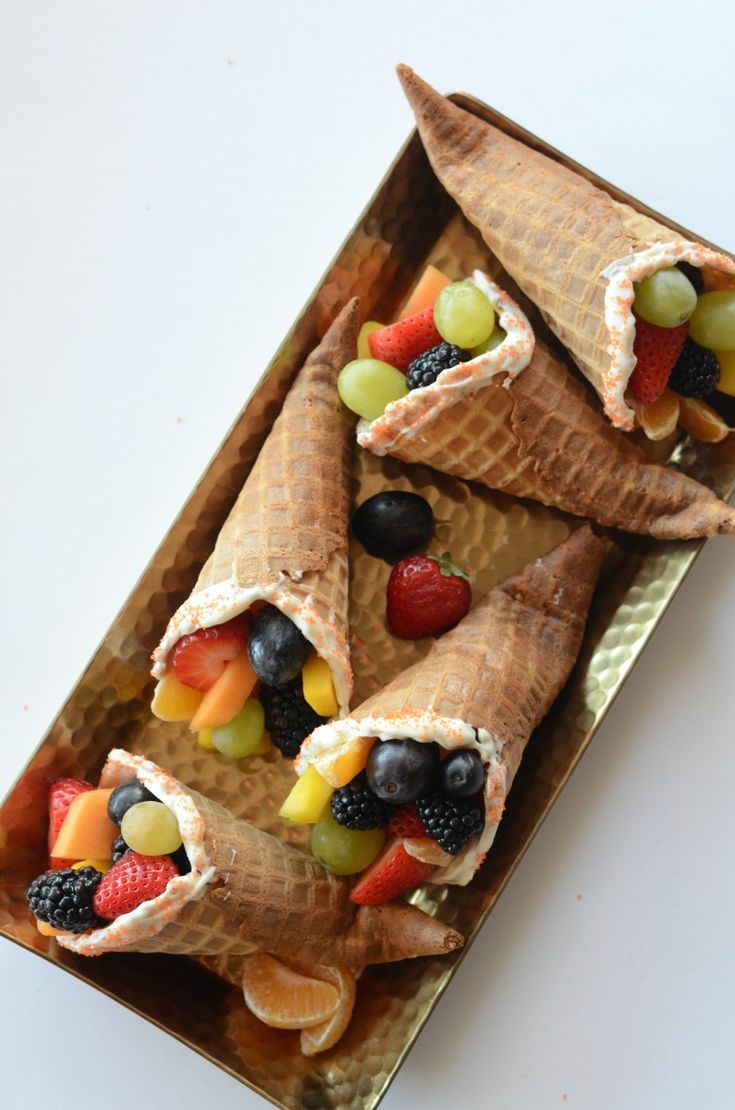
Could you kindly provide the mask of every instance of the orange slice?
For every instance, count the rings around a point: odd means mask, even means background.
[[[656,401],[646,405],[637,405],[636,410],[639,422],[649,440],[658,441],[664,439],[675,431],[678,425],[680,410],[680,400],[678,395],[672,391],[667,389]]]
[[[320,1025],[332,1017],[339,1007],[340,995],[337,987],[321,979],[309,977],[262,952],[246,958],[242,981],[245,1002],[253,1014],[266,1024],[274,1028],[285,1029],[306,1029]]]
[[[729,433],[730,429],[723,419],[711,406],[701,399],[681,397],[679,423],[693,438],[706,443],[717,443],[723,440]]]
[[[300,1040],[301,1052],[307,1056],[313,1056],[334,1046],[347,1029],[353,1013],[356,994],[356,981],[346,968],[321,968],[315,969],[320,977],[324,977],[337,988],[339,995],[339,1002],[336,1010],[330,1018],[316,1026],[302,1030]]]

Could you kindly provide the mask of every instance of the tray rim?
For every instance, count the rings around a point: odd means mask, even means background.
[[[127,609],[131,599],[165,547],[171,534],[228,442],[233,432],[270,376],[275,365],[314,312],[318,296],[328,276],[372,208],[378,196],[417,137],[417,130],[414,126],[401,145],[327,265],[286,333],[225,432],[179,510],[169,524],[150,558],[134,582],[51,722],[0,800],[0,811],[4,808],[22,781],[29,767],[41,753],[65,706],[73,696],[97,655],[107,642],[110,633]],[[381,1103],[427,1022],[431,1016],[486,921],[589,746],[597,730],[617,698],[707,541],[700,539],[669,542],[687,551],[677,585],[667,597],[648,633],[639,643],[624,674],[600,717],[587,732],[573,761],[560,779],[553,800],[549,803],[532,832],[503,875],[492,902],[481,914],[472,935],[446,968],[431,1000],[403,1046],[391,1071],[379,1091],[372,1092],[363,1103],[365,1110],[373,1110]],[[685,237],[704,244],[733,258],[732,252],[698,235],[617,186],[472,94],[457,90],[445,95],[455,103],[571,169],[619,200],[655,219]],[[0,936],[106,996],[172,1037],[273,1105],[279,1107],[285,1106],[232,1067],[103,985],[91,981],[77,968],[54,960],[49,955],[7,932],[0,925]],[[665,545],[658,541],[657,550]]]

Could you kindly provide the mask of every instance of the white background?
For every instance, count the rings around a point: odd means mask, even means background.
[[[3,607],[0,796],[21,769],[280,340],[409,130],[411,119],[392,70],[405,60],[441,89],[468,89],[661,211],[727,247],[735,246],[733,119],[735,10],[729,2],[490,3],[293,3],[3,0],[0,6],[0,300]],[[386,1098],[386,1109],[488,1106],[509,1110],[730,1108],[735,1077],[734,966],[732,675],[735,652],[733,538],[709,543],[639,665]],[[216,1106],[218,1110],[265,1105],[254,1094],[118,1005],[8,943],[0,945],[2,1104],[8,1110]]]

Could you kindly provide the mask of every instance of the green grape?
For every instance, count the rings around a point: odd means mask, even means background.
[[[440,291],[434,306],[434,320],[437,330],[446,341],[465,349],[472,349],[484,343],[491,336],[495,323],[495,313],[493,307],[485,295],[475,286],[467,282],[457,282],[449,285]]]
[[[662,269],[646,277],[634,286],[635,293],[634,304],[635,312],[643,319],[649,323],[660,327],[671,328],[681,325],[690,318],[697,305],[697,293],[692,284],[682,271],[674,267]]]
[[[470,353],[473,358],[491,351],[500,345],[507,336],[507,334],[501,326],[496,326],[486,341],[471,349]]]
[[[250,697],[241,710],[228,724],[212,728],[212,740],[216,749],[223,755],[235,759],[241,759],[259,751],[265,727],[265,720],[263,707],[257,699]]]
[[[339,824],[329,811],[313,827],[311,839],[311,851],[315,858],[328,870],[337,875],[351,875],[363,870],[377,858],[385,842],[385,831],[381,829],[363,831],[349,829]]]
[[[699,295],[696,309],[690,320],[689,335],[699,345],[715,351],[735,351],[735,290],[710,292]]]
[[[343,402],[351,411],[368,420],[372,420],[382,415],[388,403],[406,395],[408,391],[405,375],[389,364],[372,358],[355,359],[347,364],[340,373],[338,380],[338,391]]]
[[[144,801],[131,806],[123,816],[120,828],[121,835],[130,849],[141,854],[151,856],[167,855],[176,851],[183,844],[177,820],[172,810],[162,802],[154,801]]]

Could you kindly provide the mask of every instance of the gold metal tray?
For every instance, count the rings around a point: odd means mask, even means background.
[[[557,346],[536,312],[507,277],[437,183],[415,132],[406,144],[283,344],[0,811],[0,932],[123,1003],[281,1107],[370,1108],[378,1104],[463,955],[369,969],[361,980],[352,1027],[335,1049],[311,1061],[299,1054],[298,1035],[269,1030],[249,1014],[224,965],[212,970],[185,958],[144,955],[109,955],[99,959],[76,958],[38,934],[24,903],[28,881],[45,867],[46,785],[55,776],[70,774],[95,780],[112,745],[145,752],[186,782],[293,843],[303,842],[303,830],[283,827],[275,815],[293,777],[289,766],[274,753],[239,765],[198,749],[185,728],[156,721],[150,714],[149,658],[170,614],[188,594],[300,364],[343,302],[359,294],[363,318],[388,319],[425,263],[431,260],[456,279],[481,266],[519,298],[542,337]],[[701,547],[699,542],[664,544],[618,535],[598,590],[581,657],[566,690],[530,744],[487,863],[469,888],[421,892],[415,900],[455,924],[471,943],[660,620]],[[451,549],[456,560],[471,570],[476,597],[517,568],[563,539],[575,522],[561,514],[416,467],[355,453],[355,501],[385,487],[416,489],[429,499],[443,522],[434,547]],[[363,698],[428,649],[393,639],[386,633],[383,612],[388,566],[352,547],[351,620],[358,697]],[[735,486],[735,442],[704,449],[685,440],[672,449],[678,465],[728,496]],[[459,93],[454,100],[530,145],[551,155],[644,212],[646,208],[480,102]]]

